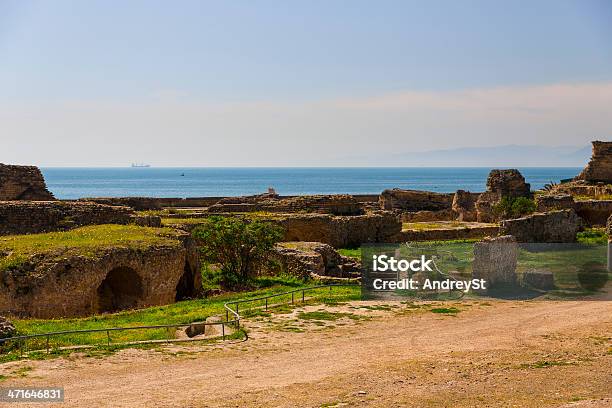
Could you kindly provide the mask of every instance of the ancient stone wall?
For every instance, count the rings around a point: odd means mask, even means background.
[[[94,256],[45,254],[35,256],[17,269],[4,271],[0,283],[0,313],[25,317],[52,318],[82,316],[109,311],[168,304],[180,299],[196,296],[201,287],[198,256],[194,246],[186,236],[174,245],[152,246],[144,250],[121,247],[100,249]]]
[[[479,226],[460,228],[417,230],[404,230],[395,237],[395,242],[409,242],[420,241],[443,240],[466,239],[480,238],[496,236],[499,234],[499,227],[494,225],[487,226]]]
[[[555,195],[540,195],[536,197],[536,210],[539,212],[544,212],[556,210],[569,209],[573,209],[575,204],[572,196],[568,194],[559,194]]]
[[[612,213],[612,200],[584,200],[575,202],[574,208],[579,217],[583,219],[584,223],[589,226],[605,226],[608,218]]]
[[[389,190],[384,190],[381,194],[379,200],[380,208],[384,210],[398,210],[415,212],[418,211],[431,211],[450,210],[452,205],[453,194],[439,193],[424,191],[412,190],[393,189]]]
[[[592,144],[592,156],[590,161],[585,168],[576,178],[576,180],[584,180],[588,182],[595,182],[612,183],[612,142],[593,141]]]
[[[0,201],[5,200],[54,200],[52,193],[48,191],[42,174],[38,168],[34,166],[28,166],[6,165],[0,163]]]
[[[553,211],[545,213],[537,213],[521,218],[502,221],[500,227],[500,234],[514,236],[519,243],[562,243],[575,242],[577,233],[581,227],[581,220],[573,209],[565,210]]]
[[[364,213],[362,206],[352,195],[313,195],[297,196],[279,199],[278,196],[262,195],[260,196],[236,197],[226,198],[213,205],[208,208],[209,212],[221,213],[226,212],[251,212],[258,211],[280,213],[320,213],[338,215],[358,215]]]
[[[312,214],[301,215],[297,214],[279,219],[275,221],[285,229],[284,241],[309,241],[325,243],[337,248],[358,246],[364,243],[372,243],[395,242],[394,238],[401,230],[401,222],[395,214],[381,211],[357,216],[336,216]]]
[[[159,226],[159,217],[144,217],[148,220],[141,220],[133,214],[133,210],[127,207],[111,206],[93,203],[83,202],[39,201],[1,201],[0,206],[0,235],[36,233],[66,230],[84,225],[107,224],[128,224],[133,222],[149,226]]]

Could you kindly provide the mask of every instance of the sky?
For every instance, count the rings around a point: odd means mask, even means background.
[[[384,165],[387,157],[403,158],[396,165],[411,166],[411,155],[426,156],[429,151],[510,145],[586,147],[591,140],[612,140],[612,1],[362,1],[358,0],[292,1],[55,1],[0,0],[0,162],[49,166],[123,166],[142,161],[155,166],[341,166]]]

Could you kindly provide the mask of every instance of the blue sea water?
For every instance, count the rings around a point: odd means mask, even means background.
[[[257,194],[266,191],[268,187],[274,187],[280,195],[345,193],[354,194],[376,194],[387,188],[415,189],[442,192],[453,192],[459,189],[473,191],[484,191],[489,168],[446,168],[41,168],[49,188],[59,199],[72,199],[84,197],[115,197],[130,196],[175,197],[230,196]],[[544,184],[574,177],[580,172],[580,168],[540,168],[518,168],[535,190],[541,188]]]

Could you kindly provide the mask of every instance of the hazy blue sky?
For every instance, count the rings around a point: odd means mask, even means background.
[[[605,1],[318,1],[0,1],[0,162],[32,163],[43,165],[122,165],[141,160],[156,165],[359,165],[368,152],[391,153],[510,144],[585,145],[592,139],[612,139],[612,1]]]

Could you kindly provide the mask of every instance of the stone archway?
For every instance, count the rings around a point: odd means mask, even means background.
[[[193,298],[195,295],[195,289],[194,274],[190,265],[189,262],[185,262],[184,271],[182,275],[177,284],[176,289],[175,301],[179,301]]]
[[[97,312],[114,312],[119,310],[130,309],[136,307],[143,294],[142,280],[136,271],[131,268],[122,266],[112,269],[98,287],[97,292]]]

